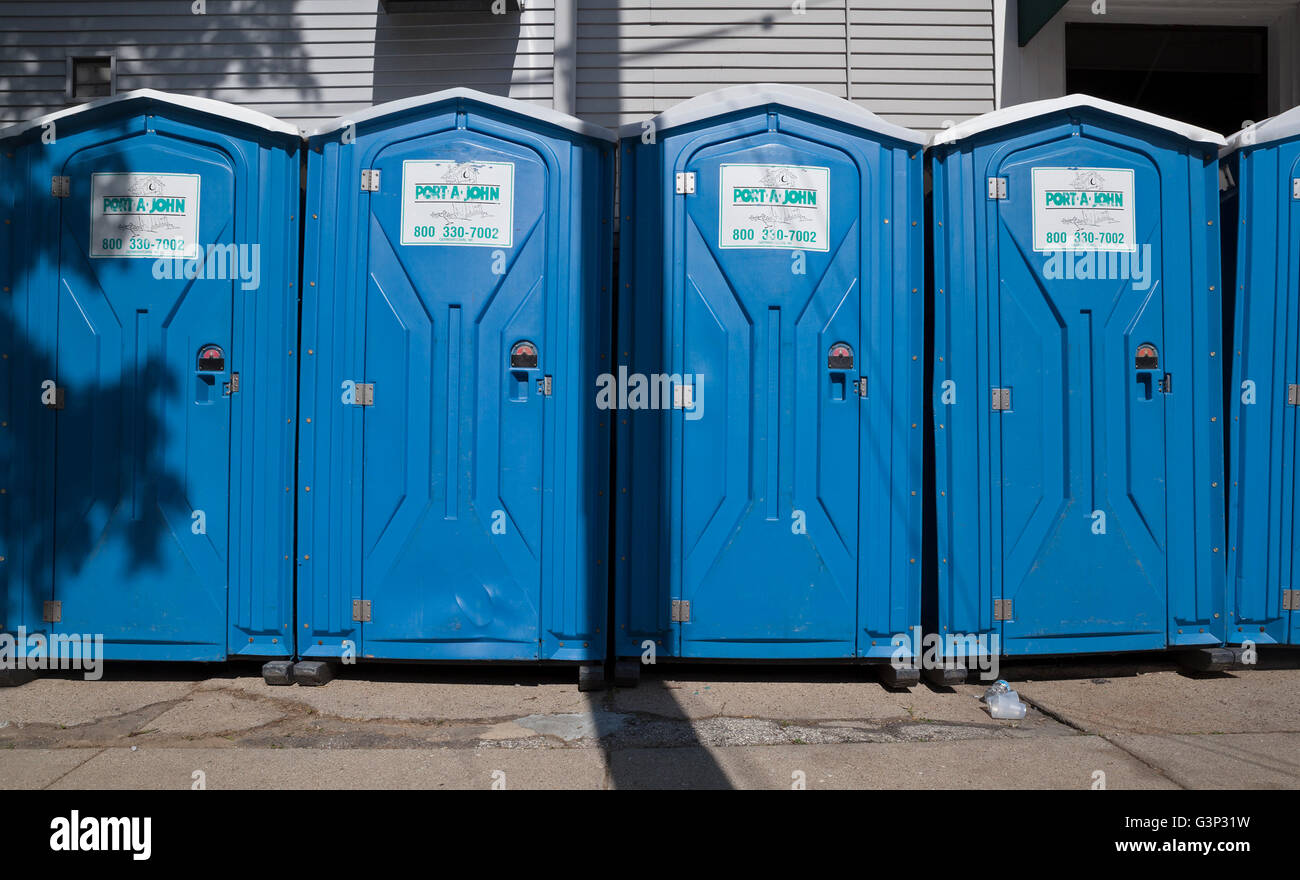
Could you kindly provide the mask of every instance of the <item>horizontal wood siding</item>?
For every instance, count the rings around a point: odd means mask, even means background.
[[[800,14],[789,0],[578,0],[578,114],[607,127],[642,119],[687,98],[720,86],[767,81],[800,84],[853,100],[893,121],[927,131],[994,108],[993,0],[850,0],[847,37],[845,0],[809,0]]]
[[[66,106],[66,58],[71,54],[117,53],[117,91],[153,88],[234,102],[306,126],[385,101],[460,85],[550,105],[552,98],[553,0],[528,0],[524,13],[507,0],[508,15],[492,15],[491,0],[447,0],[383,4],[378,0],[206,0],[206,15],[192,15],[189,0],[137,0],[122,2],[0,2],[0,122],[19,121]]]
[[[187,0],[136,0],[130,3],[31,1],[0,3],[0,122],[12,122],[65,107],[66,58],[71,54],[116,53],[118,91],[148,87],[232,101],[307,126],[380,102],[460,85],[550,105],[554,97],[554,0],[527,0],[524,12],[507,0],[508,15],[492,15],[492,0],[436,0],[382,3],[378,0],[208,0],[205,15],[192,15]],[[577,5],[577,114],[607,127],[644,118],[680,101],[724,85],[768,81],[803,84],[860,103],[893,121],[925,130],[994,108],[992,0],[849,0],[846,32],[846,0],[808,0],[799,13],[791,0],[574,0]]]

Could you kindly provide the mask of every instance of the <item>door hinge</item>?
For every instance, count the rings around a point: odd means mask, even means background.
[[[1013,619],[1013,600],[1007,599],[998,599],[994,601],[994,621],[1005,621]]]
[[[694,408],[694,389],[693,385],[681,384],[673,384],[673,408],[688,410]]]
[[[1164,373],[1162,378],[1158,382],[1157,387],[1158,391],[1162,393],[1168,394],[1172,393],[1172,373]]]
[[[373,405],[374,393],[374,387],[373,383],[355,383],[354,392],[354,405],[365,407]]]
[[[866,376],[862,376],[854,382],[854,388],[860,398],[865,398],[868,396],[868,379]]]
[[[1003,177],[988,177],[987,184],[988,198],[992,200],[1002,200],[1007,198],[1007,178]]]
[[[352,620],[355,622],[371,622],[371,600],[358,599],[354,599],[352,603]]]
[[[694,194],[696,191],[696,174],[693,172],[680,172],[675,174],[676,194]]]
[[[1300,385],[1295,384],[1288,385],[1287,404],[1294,406],[1300,406]]]
[[[1292,199],[1300,199],[1300,178],[1292,178]]]
[[[690,600],[673,599],[671,603],[671,622],[690,622]]]
[[[361,191],[376,192],[380,189],[380,171],[377,169],[363,169],[361,173]]]
[[[553,392],[553,377],[550,375],[546,375],[537,381],[537,392],[543,396],[552,396]]]
[[[50,623],[60,623],[62,618],[61,600],[55,600],[53,601],[45,601],[43,604],[43,610],[42,621]]]
[[[238,372],[232,372],[230,381],[224,383],[224,391],[226,397],[239,392],[240,388],[240,377]]]
[[[54,198],[66,198],[70,196],[70,177],[66,176],[52,176],[51,181],[51,193]]]
[[[1300,611],[1300,589],[1284,589],[1282,592],[1282,606],[1284,611]]]
[[[993,411],[1009,411],[1011,408],[1011,388],[1001,387],[991,389],[991,407]]]

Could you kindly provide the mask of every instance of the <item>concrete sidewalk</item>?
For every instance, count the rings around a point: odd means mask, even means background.
[[[1160,663],[1110,662],[1079,666],[1004,666],[1002,673],[1032,706],[1023,721],[994,721],[979,700],[982,684],[893,692],[849,668],[665,667],[646,673],[637,689],[579,694],[568,671],[399,666],[352,667],[324,688],[268,687],[252,667],[196,671],[196,667],[124,665],[109,668],[103,682],[56,676],[0,692],[0,787],[11,788],[368,788],[1054,788],[1300,788],[1300,673],[1293,654],[1273,666],[1192,678]]]

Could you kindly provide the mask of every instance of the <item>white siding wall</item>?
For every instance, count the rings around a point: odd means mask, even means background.
[[[794,12],[792,0],[578,0],[578,114],[608,127],[640,119],[709,89],[741,83],[771,81],[801,84],[849,98],[895,122],[923,129],[937,129],[945,119],[959,119],[994,109],[993,0],[807,0],[803,13]]]
[[[147,87],[217,98],[249,106],[304,126],[384,101],[459,84],[550,105],[554,97],[555,0],[527,0],[524,13],[508,0],[509,15],[492,15],[492,0],[432,0],[384,5],[378,0],[207,0],[205,16],[190,15],[190,0],[134,0],[128,3],[31,0],[0,3],[0,123],[20,120],[68,105],[64,92],[67,55],[117,52],[117,90]],[[807,0],[804,13],[793,12],[794,0],[560,0],[577,4],[577,114],[608,127],[645,117],[711,88],[738,83],[773,81],[806,84],[854,100],[896,122],[926,130],[994,108],[993,0]]]
[[[118,92],[144,87],[198,95],[245,105],[302,125],[327,120],[374,103],[459,85],[550,105],[552,94],[553,0],[530,0],[522,13],[508,0],[508,15],[492,15],[490,0],[454,0],[383,7],[378,0],[207,0],[205,16],[192,15],[190,0],[133,0],[129,2],[0,2],[0,122],[18,121],[65,106],[66,56],[116,51]]]

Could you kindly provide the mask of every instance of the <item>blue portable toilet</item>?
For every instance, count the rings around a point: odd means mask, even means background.
[[[920,621],[924,244],[922,134],[886,122],[859,106],[808,88],[765,84],[726,88],[697,97],[621,131],[618,363],[609,408],[616,410],[615,631],[618,683],[634,685],[642,659],[879,661],[893,684],[915,681],[910,638]]]
[[[1225,267],[1225,288],[1235,296],[1232,381],[1230,385],[1229,500],[1227,623],[1228,644],[1300,644],[1300,557],[1296,521],[1297,414],[1300,396],[1300,110],[1296,108],[1232,135],[1221,160],[1235,217],[1225,210],[1224,237],[1236,239],[1235,261]]]
[[[461,88],[384,104],[327,125],[309,136],[308,191],[299,480],[298,654],[315,670],[343,657],[381,660],[563,662],[579,664],[582,687],[601,685],[606,640],[609,419],[596,408],[592,378],[606,367],[610,339],[613,133],[546,108]]]
[[[0,621],[4,631],[67,640],[102,636],[105,659],[215,661],[229,657],[278,658],[292,655],[292,547],[300,133],[287,123],[223,102],[143,90],[95,101],[0,131],[0,161],[7,242],[2,251],[0,395],[5,493],[0,496]]]
[[[937,617],[928,630],[944,638],[946,655],[970,662],[997,653],[1012,655],[1185,649],[1179,659],[1206,669],[1229,661],[1221,615],[1224,585],[1222,409],[1217,153],[1224,139],[1212,132],[1081,94],[994,111],[939,133],[932,141],[934,353],[932,395],[936,458]]]

